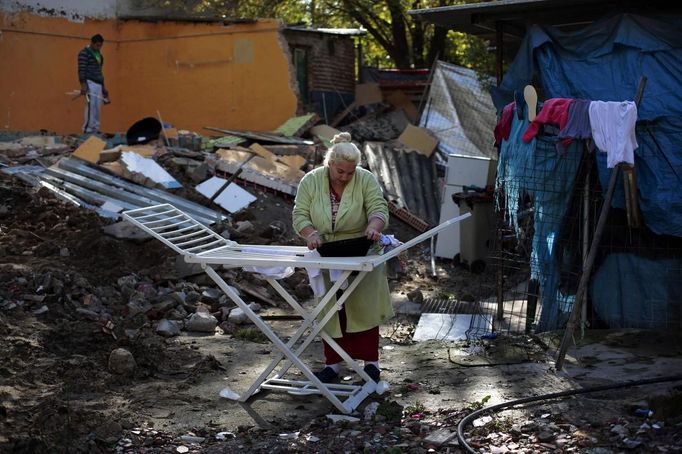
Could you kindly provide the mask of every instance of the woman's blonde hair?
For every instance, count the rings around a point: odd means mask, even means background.
[[[328,166],[330,162],[344,161],[354,162],[357,166],[360,163],[361,155],[360,151],[355,144],[351,142],[352,138],[351,134],[347,132],[343,132],[334,136],[331,140],[332,146],[327,151],[324,161],[324,165]]]

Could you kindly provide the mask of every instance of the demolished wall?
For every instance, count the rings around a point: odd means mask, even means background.
[[[78,88],[76,58],[80,49],[88,44],[90,36],[100,32],[104,37],[105,79],[113,102],[103,108],[102,131],[125,131],[136,119],[161,113],[164,121],[195,130],[210,125],[251,130],[272,130],[296,113],[297,98],[290,84],[290,66],[287,56],[279,43],[281,26],[277,20],[260,20],[252,23],[236,24],[167,21],[157,22],[106,19],[100,20],[86,19],[79,23],[60,17],[47,17],[27,12],[0,12],[0,57],[4,63],[0,67],[0,127],[7,130],[30,131],[45,129],[60,133],[77,133],[83,124],[83,97],[74,99],[66,94]]]
[[[284,35],[288,43],[293,60],[297,50],[303,52],[306,56],[307,87],[301,87],[302,95],[302,100],[312,107],[323,118],[330,121],[336,113],[352,102],[355,88],[355,46],[353,38],[347,35],[337,35],[307,30],[298,30],[291,27],[284,30]]]

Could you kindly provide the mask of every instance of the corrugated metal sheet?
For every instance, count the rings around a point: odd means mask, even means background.
[[[139,185],[108,174],[90,166],[81,160],[72,158],[64,158],[53,166],[43,170],[38,169],[34,166],[13,167],[11,173],[3,168],[4,173],[12,174],[27,182],[37,185],[44,183],[46,187],[56,193],[62,198],[77,199],[81,201],[80,205],[88,208],[101,206],[105,204],[118,206],[123,209],[133,209],[161,203],[169,203],[205,224],[210,224],[227,219],[224,214],[195,203],[165,191]]]
[[[377,177],[382,185],[387,198],[398,206],[407,210],[432,225],[436,225],[439,219],[440,211],[440,204],[435,165],[433,156],[427,157],[416,152],[406,152],[387,143],[379,142],[364,142],[363,153],[370,169]]]
[[[314,143],[309,140],[293,137],[288,137],[280,134],[263,132],[244,131],[227,129],[212,127],[204,127],[204,129],[234,136],[240,137],[262,143],[290,144],[305,145],[313,145]]]

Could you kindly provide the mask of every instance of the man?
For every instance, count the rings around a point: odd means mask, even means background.
[[[104,62],[101,50],[104,40],[100,33],[92,36],[90,44],[80,51],[78,55],[78,76],[81,87],[80,94],[85,95],[86,101],[83,131],[85,133],[98,133],[100,125],[100,111],[103,103],[109,103],[108,92],[104,84],[104,80],[102,68]]]

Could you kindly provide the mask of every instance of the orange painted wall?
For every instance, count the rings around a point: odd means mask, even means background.
[[[156,116],[158,109],[164,121],[180,128],[207,134],[204,126],[263,131],[272,130],[296,113],[297,100],[292,83],[290,62],[277,20],[263,20],[256,23],[225,26],[221,23],[151,22],[104,20],[87,20],[81,24],[58,18],[36,16],[26,13],[0,14],[0,129],[35,131],[43,128],[60,133],[79,133],[83,119],[83,98],[74,101],[64,93],[78,88],[76,57],[79,50],[87,44],[91,35],[99,32],[106,38],[103,49],[105,82],[113,102],[102,109],[102,130],[106,132],[125,132],[132,123],[146,116]]]

